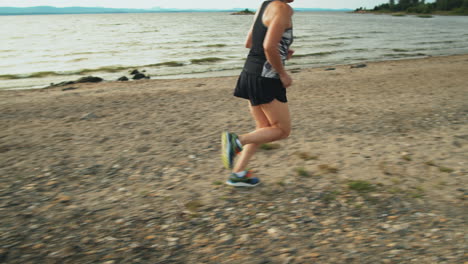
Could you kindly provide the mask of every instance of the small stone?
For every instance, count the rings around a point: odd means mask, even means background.
[[[269,215],[265,213],[259,213],[255,215],[258,216],[256,217],[263,220],[269,218],[270,215]]]
[[[148,235],[150,236],[146,236],[145,239],[147,240],[151,240],[156,238],[156,236],[154,235]]]
[[[410,225],[407,223],[399,225],[394,225],[390,228],[390,232],[395,233],[393,232],[398,232],[409,228]]]
[[[389,224],[383,223],[385,224],[381,224],[380,227],[383,229],[387,230],[391,228],[391,225]]]
[[[294,248],[283,248],[279,250],[279,253],[282,254],[291,253],[295,253],[297,250]]]
[[[71,201],[71,197],[66,195],[60,195],[59,197],[58,195],[57,201],[61,203],[66,203]]]
[[[320,254],[315,252],[313,253],[309,253],[311,254],[306,255],[306,257],[311,258],[316,258],[320,257]]]
[[[323,221],[320,223],[324,226],[327,226],[332,225],[336,223],[336,221],[332,219],[328,219],[328,220]]]
[[[203,247],[203,248],[199,250],[199,252],[204,254],[209,255],[213,254],[215,251],[215,247],[213,245],[209,245],[205,247]]]
[[[276,239],[277,238],[280,236],[280,231],[278,229],[274,228],[271,228],[267,230],[268,233],[271,237]]]
[[[89,120],[98,118],[98,116],[93,113],[89,113],[84,115],[79,119],[82,120]]]
[[[360,240],[358,241],[363,240],[366,239],[362,236],[359,235],[353,238],[356,240]]]
[[[179,238],[173,237],[168,237],[167,236],[166,241],[171,242],[176,242],[180,239]]]
[[[226,234],[222,236],[220,240],[222,243],[231,241],[233,239],[233,235],[229,234]]]
[[[50,186],[55,185],[59,182],[56,181],[50,181],[46,183],[46,186]]]
[[[226,223],[222,223],[218,225],[214,228],[215,233],[216,232],[218,232],[225,228],[227,224]]]
[[[129,79],[125,76],[123,76],[118,79],[116,80],[119,81],[128,81]]]
[[[325,71],[332,71],[336,70],[336,68],[326,68]]]
[[[248,234],[244,234],[242,235],[241,235],[238,241],[241,243],[245,243],[249,241],[250,239],[250,235]]]
[[[141,246],[139,243],[135,242],[132,243],[128,246],[131,248],[137,248]]]
[[[210,240],[205,238],[198,238],[193,240],[193,244],[197,247],[202,247],[207,245],[210,244]]]
[[[90,243],[91,241],[92,243],[92,239],[88,237],[85,237],[81,239],[81,243],[86,244]]]
[[[36,249],[40,249],[45,247],[45,245],[41,243],[37,244],[36,244],[31,248]]]

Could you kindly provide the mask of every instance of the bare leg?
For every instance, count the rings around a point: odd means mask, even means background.
[[[237,172],[244,171],[249,161],[256,151],[260,144],[270,142],[288,137],[290,132],[291,122],[287,103],[282,103],[276,100],[275,99],[272,103],[256,106],[251,106],[251,112],[256,122],[257,129],[253,132],[239,136],[239,139],[244,147],[240,157],[235,166],[232,172]]]
[[[249,161],[254,154],[258,148],[259,144],[252,143],[250,144],[244,144],[243,149],[233,169],[233,172],[240,172],[245,170]],[[269,122],[267,118],[263,112],[260,106],[253,106],[249,105],[250,107],[250,111],[256,123],[256,130],[268,127],[270,126]]]
[[[275,100],[268,104],[260,105],[261,110],[263,114],[268,120],[269,126],[258,129],[253,132],[239,136],[239,140],[241,141],[242,145],[255,144],[260,144],[274,141],[286,138],[289,136],[291,129],[291,123],[288,105],[287,103],[283,103]]]

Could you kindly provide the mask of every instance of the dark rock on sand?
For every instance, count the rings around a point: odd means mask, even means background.
[[[61,82],[57,84],[53,83],[50,84],[50,87],[57,87],[64,86],[72,84],[74,84],[77,82],[73,81],[63,81],[65,82]]]
[[[50,87],[58,87],[65,86],[78,83],[97,83],[103,81],[103,79],[99,77],[89,76],[85,77],[83,77],[75,81],[67,81],[61,82],[57,84],[52,83],[51,82]],[[69,87],[71,88],[66,88],[62,90],[64,91],[69,90],[73,90],[74,87]]]
[[[76,83],[97,83],[103,81],[103,79],[99,77],[89,76],[85,77],[83,77],[77,80]]]
[[[134,70],[129,74],[133,75],[132,79],[136,80],[145,79],[150,79],[150,77],[140,72],[136,69]],[[141,72],[145,72],[144,70]]]
[[[148,78],[150,78],[144,74],[140,73],[137,74],[135,74],[132,79],[137,80]]]
[[[123,76],[121,77],[116,81],[128,81],[129,79],[125,76]]]
[[[364,68],[368,66],[365,64],[358,64],[356,65],[352,65],[351,68]]]
[[[66,91],[75,90],[78,88],[74,87],[65,87],[67,88],[63,88],[62,91]]]

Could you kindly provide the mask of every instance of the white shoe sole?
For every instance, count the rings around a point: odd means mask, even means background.
[[[259,181],[256,185],[255,183],[254,185],[241,182],[237,183],[233,183],[228,180],[227,182],[226,180],[226,184],[231,186],[240,187],[254,187],[259,185],[260,183]]]

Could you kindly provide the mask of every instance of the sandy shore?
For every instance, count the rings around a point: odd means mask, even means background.
[[[464,237],[468,165],[468,55],[420,59],[369,63],[365,68],[351,69],[349,65],[337,66],[332,72],[322,68],[293,71],[294,86],[287,91],[294,126],[291,137],[278,143],[277,149],[260,151],[250,165],[264,184],[252,190],[234,189],[223,184],[228,174],[219,160],[219,136],[223,129],[245,134],[255,126],[249,115],[246,101],[232,97],[236,77],[175,80],[150,80],[72,85],[76,90],[62,91],[62,87],[41,90],[0,91],[0,141],[1,235],[0,260],[10,263],[315,263],[461,263],[467,259]]]

